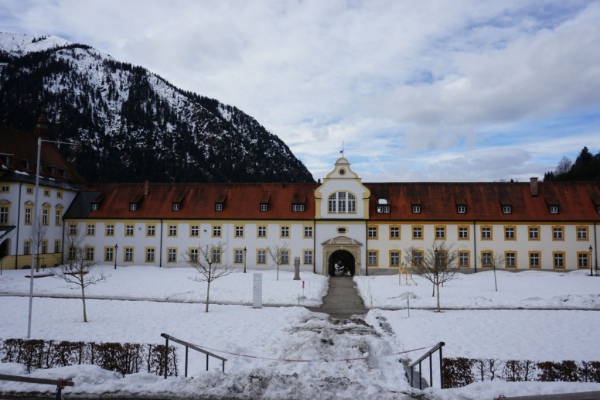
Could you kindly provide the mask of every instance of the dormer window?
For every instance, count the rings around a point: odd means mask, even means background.
[[[56,168],[54,167],[49,167],[49,170],[52,175],[55,175],[56,173]]]
[[[44,166],[41,164],[40,164],[38,169],[40,174],[41,172],[42,174]]]
[[[512,206],[503,206],[502,208],[502,212],[505,214],[511,214],[512,212]]]
[[[465,214],[466,212],[466,206],[457,206],[457,213],[460,214]]]
[[[380,214],[389,214],[391,210],[391,207],[388,205],[377,205],[376,210],[377,213]]]
[[[91,208],[92,211],[98,211],[99,209],[99,204],[97,203],[92,203]]]
[[[304,205],[302,204],[295,204],[293,205],[292,206],[292,211],[295,212],[304,212]]]
[[[550,213],[553,214],[558,214],[559,210],[558,206],[550,206],[549,209]]]
[[[135,203],[130,203],[130,211],[136,211],[137,209],[137,204]]]
[[[413,214],[420,214],[421,212],[421,206],[415,205],[413,207],[412,205],[412,210]]]
[[[3,158],[4,164],[8,166],[9,164],[10,166],[10,162],[11,160],[9,156],[4,156]]]
[[[180,203],[173,203],[172,206],[172,211],[180,211],[181,205]]]
[[[260,204],[260,212],[267,212],[268,210],[268,204]]]
[[[600,206],[598,206],[597,209],[598,214],[600,214]]]
[[[31,165],[29,161],[25,160],[21,160],[21,161],[23,165],[26,170],[29,170]]]
[[[64,177],[66,178],[67,177],[67,173],[66,169],[59,169],[60,174]]]
[[[218,212],[222,212],[223,210],[223,203],[216,203],[215,206],[215,211]]]

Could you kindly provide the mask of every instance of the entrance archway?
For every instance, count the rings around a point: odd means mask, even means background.
[[[0,245],[0,259],[8,255],[8,249],[9,239],[5,239]]]
[[[353,255],[349,251],[345,250],[337,250],[330,255],[329,259],[328,272],[331,277],[340,276],[347,274],[354,276],[355,272],[355,259]],[[345,267],[343,270],[337,270],[336,265]]]

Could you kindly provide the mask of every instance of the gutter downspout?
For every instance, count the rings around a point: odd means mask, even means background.
[[[365,231],[366,235],[365,246],[365,255],[366,261],[365,266],[366,272],[366,276],[369,276],[368,271],[368,264],[369,260],[368,251],[368,222],[369,221],[365,220]]]
[[[163,221],[164,220],[160,219],[161,228],[160,245],[160,256],[159,267],[162,267],[162,250],[163,246],[162,246],[163,228]]]
[[[316,232],[316,220],[313,220],[314,231],[313,240],[313,250],[314,254],[313,259],[313,273],[316,274]]]
[[[598,272],[598,258],[597,239],[597,222],[594,222],[594,239],[595,257],[595,263],[596,275]]]
[[[63,213],[62,227],[62,231],[61,250],[61,261],[63,265],[65,263],[64,254],[65,243],[64,240],[64,228],[66,223],[65,223],[64,219],[64,215]],[[115,253],[115,257],[116,259],[116,255]],[[106,222],[105,225],[106,227]]]
[[[18,269],[18,246],[19,240],[20,222],[20,218],[21,200],[22,182],[20,183],[19,194],[19,201],[18,199],[19,204],[18,208],[17,229],[16,242],[15,263],[15,269]]]
[[[476,236],[477,238],[476,229],[476,221],[474,221],[473,224],[474,229],[473,232],[474,251],[474,273],[478,272],[477,271],[477,261],[476,242]]]

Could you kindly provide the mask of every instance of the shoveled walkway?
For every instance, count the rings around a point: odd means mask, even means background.
[[[309,308],[310,311],[317,312],[326,313],[335,318],[340,318],[347,319],[356,314],[360,315],[365,314],[369,311],[365,308],[363,301],[359,295],[352,277],[348,276],[342,276],[338,277],[331,277],[329,280],[329,290],[327,294],[323,299],[323,305],[318,308]]]

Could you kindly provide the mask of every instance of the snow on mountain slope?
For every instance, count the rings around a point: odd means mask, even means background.
[[[71,44],[69,41],[56,36],[40,37],[39,38],[28,35],[0,32],[0,49],[12,56],[22,56],[32,52],[37,52],[42,51],[56,47],[65,46]],[[34,43],[33,40],[37,40]]]

